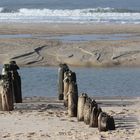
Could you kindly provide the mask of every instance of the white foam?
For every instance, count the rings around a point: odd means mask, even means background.
[[[87,9],[83,9],[67,10],[69,9],[63,10],[59,9],[61,10],[43,9],[29,9],[23,8],[21,10],[20,8],[18,12],[8,13],[2,13],[3,8],[0,8],[0,22],[83,22],[92,22],[99,23],[97,22],[103,23],[105,22],[110,23],[108,22],[117,23],[138,23],[136,24],[140,23],[140,13],[132,13],[128,12],[124,13],[118,12],[114,12],[114,9],[112,8],[103,8]]]

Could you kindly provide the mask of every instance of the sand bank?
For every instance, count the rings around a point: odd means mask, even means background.
[[[0,23],[0,32],[1,36],[4,35],[17,35],[11,38],[5,37],[0,38],[0,63],[5,63],[11,59],[16,60],[19,65],[24,66],[36,66],[57,65],[62,62],[68,63],[69,65],[78,66],[136,66],[140,66],[140,25],[106,25],[102,24],[98,25],[94,24],[44,24],[46,23],[38,24],[17,24],[12,23],[8,24],[4,24]],[[100,40],[92,39],[85,41],[69,41],[69,42],[56,39],[46,38],[46,36],[51,36],[51,37],[55,36],[76,35],[85,35],[89,34],[98,35],[112,35],[116,34],[123,35],[122,39],[120,38],[115,40],[110,38],[108,39],[104,39],[100,38]],[[130,36],[126,37],[125,38],[125,34],[128,35]]]
[[[105,111],[114,117],[115,119],[116,130],[114,131],[103,132],[99,132],[97,128],[89,128],[89,126],[84,124],[84,122],[77,122],[77,118],[69,118],[67,115],[67,111],[62,102],[58,101],[56,98],[38,97],[32,97],[28,98],[24,98],[23,104],[15,104],[15,110],[11,112],[0,112],[1,117],[0,122],[0,140],[9,140],[13,139],[18,140],[18,139],[23,140],[32,140],[30,139],[39,140],[58,140],[62,139],[73,140],[104,140],[102,139],[111,140],[117,140],[121,139],[134,140],[140,139],[140,119],[139,117],[140,109],[139,99],[135,98],[106,98],[106,99],[102,97],[98,98],[98,97],[95,98],[97,102],[102,107],[103,111]]]
[[[108,34],[125,33],[140,33],[140,25],[138,24],[78,24],[66,23],[68,24],[62,23],[25,23],[0,23],[0,34],[37,34],[74,34]]]

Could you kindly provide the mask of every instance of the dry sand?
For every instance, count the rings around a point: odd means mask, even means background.
[[[71,118],[67,116],[67,109],[63,105],[62,101],[59,101],[55,98],[32,97],[30,98],[24,98],[24,102],[21,104],[15,104],[15,110],[10,112],[0,112],[0,139],[3,140],[58,140],[62,139],[71,140],[140,140],[140,116],[139,118],[140,110],[140,104],[138,98],[105,98],[95,98],[97,102],[102,109],[104,111],[112,115],[115,119],[116,130],[112,131],[104,132],[99,132],[97,128],[91,128],[83,122],[78,122],[76,118]]]
[[[14,24],[0,24],[0,34],[4,35],[23,34],[31,34],[34,36],[30,38],[14,37],[16,38],[0,38],[0,63],[5,63],[11,59],[16,60],[18,64],[23,66],[52,65],[57,65],[62,62],[68,63],[69,65],[78,66],[136,66],[140,66],[140,25],[106,25],[102,24],[98,25],[94,24],[44,24]],[[129,38],[118,40],[101,40],[82,42],[68,42],[62,41],[55,39],[43,39],[36,36],[51,36],[58,35],[56,36],[67,35],[73,35],[75,34],[82,35],[89,34],[109,34],[110,36],[114,34],[130,34]]]

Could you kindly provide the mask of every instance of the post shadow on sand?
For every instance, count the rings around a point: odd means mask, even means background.
[[[137,120],[136,116],[122,116],[124,115],[120,116],[116,118],[115,117],[115,122],[116,128],[117,128],[124,129],[122,128],[129,130],[136,128],[137,124],[138,124],[138,120]]]
[[[114,117],[116,129],[123,129],[132,130],[137,127],[137,125],[139,121],[138,121],[136,116],[132,116],[131,114],[128,116],[126,116],[126,115],[123,111],[121,112],[120,113],[115,115]],[[129,106],[133,104],[131,101],[123,100],[125,101],[121,100],[120,101],[116,100],[118,101],[103,101],[105,102],[101,101],[103,102],[100,101],[98,102],[101,107],[108,107],[112,106],[110,107],[123,106]]]

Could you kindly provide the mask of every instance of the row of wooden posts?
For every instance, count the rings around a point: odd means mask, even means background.
[[[98,106],[97,102],[89,97],[88,96],[86,93],[82,93],[78,98],[78,88],[76,78],[76,73],[71,71],[67,65],[68,64],[61,64],[59,65],[58,74],[58,88],[59,94],[58,96],[59,100],[64,100],[64,106],[67,107],[68,112],[68,116],[73,117],[77,117],[78,122],[79,121],[83,121],[88,125],[91,127],[98,127],[99,131],[102,131],[115,130],[115,125],[114,118],[106,113],[107,112],[103,112],[101,108]]]
[[[80,96],[78,98],[78,88],[76,78],[76,73],[71,71],[67,65],[65,64],[60,64],[59,71],[59,79],[58,83],[59,91],[59,100],[64,100],[64,106],[68,108],[68,115],[71,117],[77,117],[78,121],[83,121],[91,127],[98,127],[99,131],[115,130],[115,125],[113,117],[102,111],[102,110],[98,105],[95,100],[92,100],[88,95],[84,93]],[[9,64],[4,64],[3,66],[2,73],[0,76],[0,110],[5,111],[12,111],[14,108],[14,102],[17,103],[22,103],[21,83],[21,79],[19,74],[18,71],[19,67],[17,65],[15,61],[10,61]]]
[[[3,111],[12,111],[14,108],[14,102],[17,103],[22,103],[22,99],[21,84],[21,80],[20,76],[18,72],[19,68],[15,61],[11,61],[7,64],[4,64],[2,70],[2,74],[0,76],[0,110]]]

